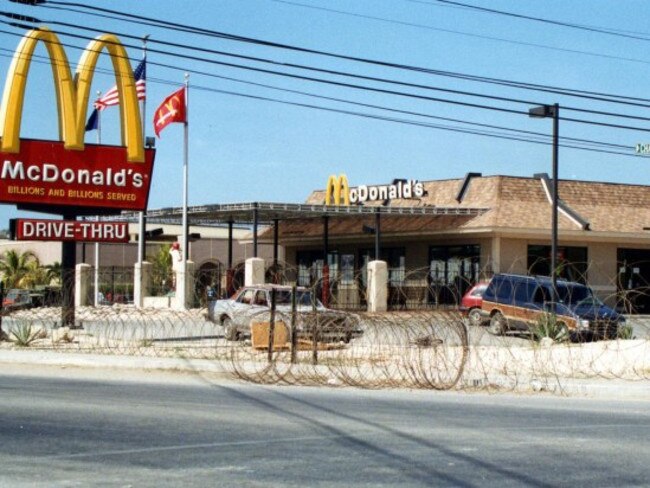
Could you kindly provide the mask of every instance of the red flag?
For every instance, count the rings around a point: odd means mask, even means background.
[[[186,112],[185,87],[183,87],[166,98],[155,112],[153,121],[154,123],[154,129],[157,137],[160,137],[160,133],[168,124],[175,122],[186,122]]]

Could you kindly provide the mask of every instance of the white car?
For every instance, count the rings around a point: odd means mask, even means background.
[[[276,312],[287,317],[286,322],[291,312],[292,290],[291,286],[284,286],[267,284],[263,285],[242,287],[231,299],[211,301],[208,305],[208,318],[224,327],[224,335],[227,340],[235,341],[244,339],[251,336],[250,323],[253,318],[258,317],[268,320],[271,304],[271,292],[275,289],[276,297]],[[351,314],[328,309],[317,299],[313,296],[311,290],[298,286],[297,291],[296,309],[298,313],[297,330],[301,338],[312,338],[313,323],[319,323],[319,340],[328,341],[342,341],[347,342],[362,333],[358,328],[358,318]],[[317,316],[326,320],[312,320],[309,318]]]

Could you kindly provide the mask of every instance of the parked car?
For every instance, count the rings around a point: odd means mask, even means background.
[[[209,301],[208,306],[208,318],[224,327],[224,335],[226,339],[231,341],[240,340],[250,337],[251,333],[250,323],[252,319],[257,318],[268,321],[271,304],[271,292],[275,289],[276,297],[276,310],[278,314],[287,316],[291,311],[292,295],[292,288],[288,286],[272,285],[244,286],[229,299]],[[319,341],[328,342],[349,341],[362,333],[358,326],[358,318],[352,314],[328,309],[317,299],[313,296],[311,290],[298,286],[296,300],[298,316],[296,329],[300,338],[309,339],[313,337],[314,324],[319,323]],[[317,315],[319,320],[313,320]]]
[[[485,318],[482,313],[482,307],[483,295],[488,286],[488,282],[479,282],[470,288],[464,295],[461,300],[461,304],[459,309],[468,319],[470,325],[477,326],[487,322],[488,319]]]
[[[491,334],[500,335],[510,331],[527,331],[545,315],[554,313],[560,326],[566,329],[567,333],[573,336],[586,336],[594,338],[609,338],[616,337],[620,326],[625,322],[625,318],[611,308],[602,303],[588,286],[579,283],[562,280],[557,280],[557,301],[552,303],[553,295],[551,278],[506,274],[497,274],[491,279],[482,299],[482,309],[484,316],[490,319],[488,330]]]
[[[16,310],[30,308],[34,306],[42,305],[43,299],[42,294],[34,293],[29,290],[23,289],[9,289],[7,292],[3,300],[2,305],[5,310]]]

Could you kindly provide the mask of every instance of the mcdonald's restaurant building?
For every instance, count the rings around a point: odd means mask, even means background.
[[[349,205],[368,207],[368,211],[361,214],[285,220],[280,223],[277,232],[288,263],[295,266],[299,286],[312,284],[323,276],[323,267],[327,259],[329,280],[332,284],[332,301],[342,307],[363,307],[368,262],[378,257],[388,264],[389,308],[418,308],[456,303],[470,286],[499,272],[539,275],[550,275],[552,188],[547,174],[531,177],[489,176],[471,173],[464,178],[432,181],[396,180],[390,185],[348,186],[346,178],[330,178],[327,189],[313,191],[306,200],[307,205]],[[650,282],[650,186],[567,180],[559,182],[559,212],[558,272],[563,278],[588,284],[606,302],[632,312],[650,313],[650,294],[646,288]],[[270,239],[268,229],[261,239]]]

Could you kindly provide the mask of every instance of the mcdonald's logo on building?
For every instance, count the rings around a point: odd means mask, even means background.
[[[326,190],[325,201],[325,205],[350,205],[350,191],[347,177],[344,173],[338,176],[332,174],[328,179]]]
[[[362,205],[367,202],[382,201],[385,206],[388,201],[395,199],[421,199],[426,193],[423,183],[413,179],[395,179],[392,184],[382,185],[360,185],[357,187],[350,188],[347,177],[344,173],[338,176],[332,174],[328,179],[325,196],[325,205]]]
[[[155,151],[144,147],[142,128],[135,81],[126,50],[115,35],[103,34],[90,41],[82,55],[73,76],[64,50],[56,34],[47,28],[41,27],[30,31],[23,37],[15,52],[7,74],[0,110],[0,203],[14,203],[28,209],[49,210],[57,214],[60,207],[76,207],[76,214],[97,213],[97,207],[108,211],[131,210],[146,210]],[[40,41],[44,43],[52,66],[58,113],[59,141],[39,141],[20,138],[26,83],[34,51]],[[85,123],[92,81],[99,55],[105,48],[110,55],[119,96],[122,146],[84,145]]]

